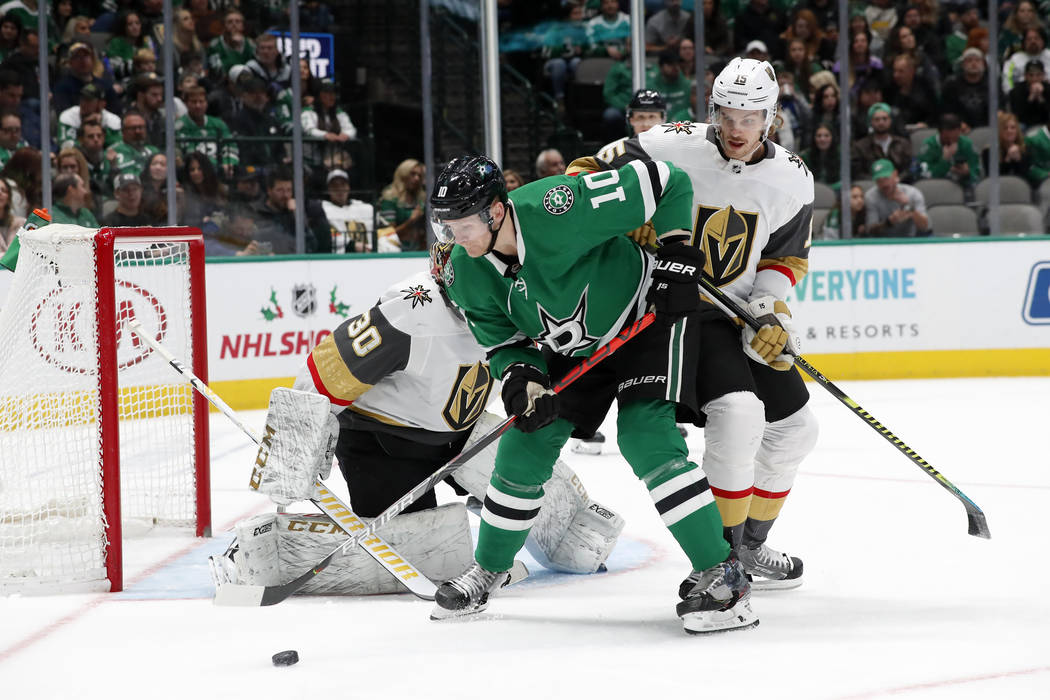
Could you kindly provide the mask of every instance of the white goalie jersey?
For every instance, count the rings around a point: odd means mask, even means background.
[[[767,141],[767,156],[753,165],[722,156],[714,129],[703,123],[678,122],[658,125],[634,137],[612,142],[596,155],[616,169],[631,160],[668,160],[686,172],[692,181],[694,193],[694,243],[705,252],[705,275],[740,303],[768,294],[784,300],[793,285],[807,273],[811,236],[814,189],[812,174],[797,155]]]
[[[469,431],[485,408],[493,383],[484,354],[458,310],[453,307],[429,272],[422,271],[391,286],[372,309],[344,322],[312,350],[294,388],[317,392],[329,398],[335,411],[342,407],[353,422],[363,421],[363,429],[395,433],[416,441],[431,444],[444,444]]]

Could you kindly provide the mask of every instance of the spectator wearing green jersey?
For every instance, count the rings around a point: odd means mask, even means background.
[[[1050,178],[1050,120],[1032,134],[1025,138],[1025,144],[1030,160],[1031,166],[1028,172],[1028,178],[1034,187],[1038,187],[1045,181]]]
[[[15,151],[20,148],[28,146],[22,138],[22,132],[21,119],[18,114],[8,113],[0,117],[0,167],[3,167],[8,162]]]
[[[207,156],[215,168],[220,168],[227,179],[232,177],[235,166],[239,164],[239,152],[230,129],[222,119],[207,114],[207,91],[201,87],[194,87],[186,91],[184,96],[188,113],[176,120],[175,129],[177,139],[202,139],[180,143],[184,152],[196,151]]]
[[[666,102],[669,121],[687,121],[691,119],[690,106],[691,82],[682,74],[678,55],[676,50],[665,50],[659,54],[657,71],[650,71],[647,81],[647,87],[657,91],[663,96]]]
[[[78,174],[61,174],[54,182],[52,189],[53,202],[51,211],[52,223],[72,224],[92,228],[98,228],[98,222],[86,204],[91,194],[88,186]]]
[[[252,59],[255,53],[255,45],[253,41],[245,36],[244,25],[244,15],[238,10],[229,10],[225,15],[223,21],[224,30],[222,35],[212,40],[207,47],[207,61],[209,69],[215,77],[225,77],[233,65],[245,64]]]
[[[132,11],[120,13],[114,22],[112,36],[106,44],[106,55],[109,60],[110,67],[116,80],[122,80],[132,75],[132,62],[137,50],[145,48],[157,53],[158,47],[145,30],[142,19],[138,12]]]
[[[925,140],[918,156],[921,173],[929,178],[944,178],[952,180],[968,191],[972,189],[981,177],[980,158],[970,138],[961,133],[961,121],[957,114],[946,113],[941,116],[938,131]]]
[[[146,141],[147,133],[146,121],[142,114],[136,110],[130,108],[125,114],[122,121],[122,140],[107,150],[107,159],[111,161],[113,174],[140,173],[152,154],[158,153],[158,149]]]
[[[57,140],[60,149],[74,147],[77,136],[77,132],[86,118],[96,115],[100,118],[104,131],[106,146],[113,145],[121,140],[121,120],[119,116],[105,109],[104,94],[98,86],[93,84],[88,84],[81,88],[79,95],[79,103],[61,112],[58,119]]]
[[[112,170],[112,164],[106,153],[103,127],[99,116],[95,115],[86,119],[77,132],[77,139],[75,147],[83,156],[89,169],[89,183],[97,201],[101,203],[103,195],[109,192]]]

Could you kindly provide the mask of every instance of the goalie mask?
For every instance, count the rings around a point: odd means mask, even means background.
[[[492,236],[490,248],[494,245],[500,222],[495,221],[490,211],[490,205],[496,200],[506,204],[508,200],[506,184],[501,170],[497,164],[485,156],[465,156],[452,160],[439,175],[434,184],[434,191],[430,198],[432,228],[438,241],[445,243],[454,243],[455,238],[451,226],[446,222],[464,219],[477,214],[486,225]]]
[[[708,121],[715,128],[724,149],[731,150],[723,129],[722,108],[745,111],[763,110],[761,133],[755,148],[765,140],[776,116],[779,93],[779,87],[774,70],[768,62],[747,58],[734,58],[719,74],[713,83],[709,103]],[[752,148],[741,160],[747,160],[754,151]]]
[[[445,287],[444,276],[445,270],[450,258],[454,243],[448,242],[437,241],[430,247],[430,271],[433,278],[440,287]]]

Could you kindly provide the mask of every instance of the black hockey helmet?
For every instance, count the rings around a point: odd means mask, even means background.
[[[629,118],[634,111],[659,112],[666,117],[667,109],[667,103],[658,91],[643,88],[636,91],[626,110],[626,116]]]
[[[433,218],[437,221],[463,218],[484,211],[495,198],[505,203],[508,199],[506,184],[501,170],[497,164],[485,156],[463,156],[454,159],[443,169],[436,179],[430,201]]]

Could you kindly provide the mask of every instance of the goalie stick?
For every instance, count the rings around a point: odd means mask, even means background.
[[[984,512],[969,498],[951,482],[867,411],[840,389],[800,355],[785,347],[785,353],[792,355],[795,365],[831,394],[943,487],[962,502],[967,514],[969,535],[990,539],[990,532]],[[729,318],[737,317],[757,332],[762,325],[732,298],[705,277],[701,275],[700,286]]]
[[[402,557],[378,535],[372,534],[367,539],[363,538],[358,542],[362,549],[418,598],[433,601],[437,585]],[[237,426],[257,445],[262,445],[262,440],[253,429],[246,425],[229,405],[164,347],[135,320],[131,320],[128,326],[214,406]],[[352,536],[358,531],[366,528],[366,524],[317,478],[310,500],[338,527],[348,536]],[[224,584],[216,591],[215,602],[220,605],[236,605],[235,596],[221,590],[238,584]]]
[[[325,569],[337,554],[358,545],[376,529],[395,517],[405,508],[496,440],[513,424],[515,417],[511,416],[484,435],[385,510],[368,525],[364,531],[348,538],[311,569],[289,582],[273,586],[237,585],[237,598],[235,602],[231,599],[231,604],[250,606],[269,606],[279,603],[292,595],[318,574]],[[567,373],[553,389],[554,393],[559,393],[594,366],[616,351],[625,343],[654,322],[655,314],[650,312],[624,330]]]

